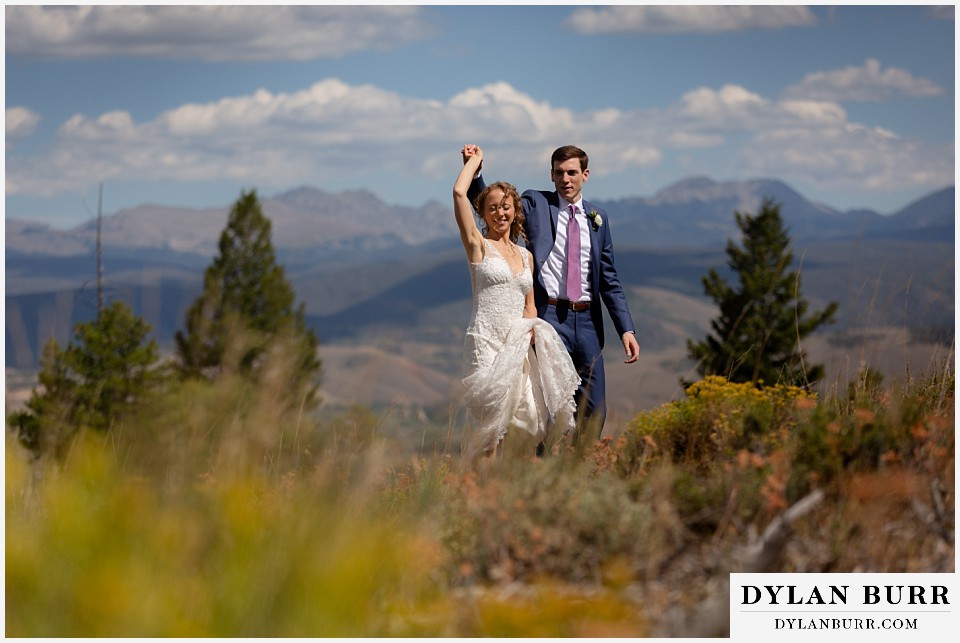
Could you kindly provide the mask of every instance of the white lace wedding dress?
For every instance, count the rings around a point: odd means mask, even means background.
[[[472,317],[466,332],[464,351],[464,399],[472,419],[471,434],[467,444],[467,455],[471,457],[493,449],[510,427],[520,428],[541,439],[545,438],[548,426],[564,435],[573,428],[575,411],[574,394],[581,381],[562,342],[551,325],[540,319],[522,318],[526,294],[533,286],[527,252],[522,250],[523,268],[519,274],[513,274],[509,264],[489,241],[484,240],[484,257],[480,263],[469,263],[473,295]],[[534,331],[536,349],[530,345],[530,329]]]

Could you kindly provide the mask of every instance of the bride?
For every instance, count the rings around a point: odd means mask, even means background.
[[[465,145],[462,151],[465,162],[453,188],[455,214],[470,270],[473,298],[472,316],[466,332],[464,351],[464,396],[473,424],[465,454],[470,462],[494,454],[509,429],[521,429],[543,442],[549,427],[565,437],[573,429],[575,411],[574,394],[580,383],[580,379],[564,346],[552,325],[538,318],[534,302],[532,254],[516,243],[523,235],[523,214],[520,196],[514,186],[505,182],[492,183],[478,196],[475,204],[483,225],[483,230],[478,228],[467,193],[469,186],[483,159],[483,151],[475,145]]]

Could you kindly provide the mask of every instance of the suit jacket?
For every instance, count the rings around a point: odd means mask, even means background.
[[[590,225],[591,247],[590,285],[591,289],[591,317],[597,332],[601,348],[604,343],[604,330],[601,303],[607,308],[619,336],[635,329],[615,266],[609,220],[605,211],[583,200],[584,211],[588,213],[594,210],[600,213],[603,223],[599,226]],[[559,212],[559,195],[554,191],[527,190],[521,195],[525,220],[525,232],[534,261],[534,294],[538,315],[542,317],[548,305],[548,298],[540,272],[555,243]],[[468,195],[471,201],[486,187],[481,176],[472,182]]]
[[[590,223],[591,257],[589,278],[591,291],[591,316],[602,348],[604,342],[604,334],[601,301],[607,309],[619,336],[628,331],[636,331],[628,308],[625,295],[616,270],[608,216],[605,211],[584,199],[582,205],[585,212],[597,211],[600,215],[603,224],[597,226]],[[525,219],[525,231],[534,260],[534,293],[538,314],[542,316],[547,306],[548,296],[543,284],[540,270],[554,246],[558,221],[560,199],[556,192],[526,190],[522,196]]]

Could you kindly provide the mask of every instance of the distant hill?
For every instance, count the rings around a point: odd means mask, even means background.
[[[440,238],[448,238],[456,234],[456,225],[448,208],[434,201],[417,208],[387,205],[370,192],[361,190],[332,193],[309,187],[301,187],[273,197],[260,197],[264,213],[271,219],[274,245],[277,249],[300,255],[378,250],[399,246],[414,246]],[[102,244],[121,256],[146,250],[159,254],[212,256],[229,214],[229,207],[200,209],[176,208],[158,205],[142,205],[102,217]],[[75,256],[89,254],[95,246],[96,221],[92,220],[69,230],[60,230],[9,218],[6,222],[6,245],[8,253],[56,256]]]
[[[840,211],[808,200],[781,181],[767,180],[722,183],[695,176],[664,188],[652,196],[596,202],[608,211],[615,234],[617,262],[643,343],[644,366],[623,371],[616,390],[636,390],[635,377],[651,378],[643,404],[676,387],[677,373],[684,370],[684,339],[707,328],[713,305],[704,297],[700,278],[711,268],[726,271],[725,242],[738,233],[732,212],[755,212],[765,196],[779,202],[793,241],[794,266],[801,269],[803,291],[815,308],[835,300],[840,302],[839,322],[824,332],[845,342],[872,327],[896,328],[913,336],[948,343],[952,338],[954,314],[954,187],[937,191],[888,216],[867,210]],[[433,404],[457,381],[465,326],[470,312],[469,276],[450,207],[432,201],[419,208],[390,206],[366,190],[334,194],[310,187],[303,187],[261,200],[273,224],[275,248],[322,344],[330,348],[330,367],[341,368],[394,354],[389,370],[411,380],[400,387],[377,379],[377,395],[408,400],[413,405]],[[122,298],[153,326],[156,338],[169,350],[173,333],[182,327],[185,311],[200,291],[203,271],[212,257],[229,208],[192,209],[145,205],[103,217],[107,298]],[[67,231],[10,219],[6,220],[6,367],[35,369],[43,344],[52,337],[65,344],[74,325],[95,315],[94,221]],[[356,380],[327,372],[331,399],[347,400]]]
[[[732,213],[737,212],[755,214],[766,197],[781,204],[781,213],[794,242],[811,242],[864,237],[885,238],[908,238],[941,241],[954,230],[954,187],[945,188],[905,207],[893,215],[885,216],[870,210],[852,210],[844,212],[810,201],[779,180],[762,180],[719,183],[704,177],[695,177],[680,181],[647,198],[636,197],[601,203],[615,219],[617,243],[623,246],[625,238],[647,246],[722,246],[726,240],[739,234]]]
[[[878,237],[902,239],[914,239],[924,241],[952,241],[955,237],[955,209],[956,203],[955,188],[952,186],[933,193],[910,204],[891,216],[879,221],[867,234]]]
[[[663,247],[676,245],[717,247],[737,233],[733,211],[756,213],[764,197],[777,201],[794,240],[817,241],[865,236],[942,240],[954,230],[954,186],[935,192],[886,217],[870,210],[839,211],[824,205],[813,203],[781,181],[765,179],[720,183],[704,177],[692,177],[678,182],[651,196],[596,202],[613,217],[619,246]],[[362,190],[330,193],[311,187],[302,187],[271,197],[260,197],[265,214],[272,220],[274,247],[291,262],[342,261],[357,253],[397,251],[456,236],[457,232],[450,206],[431,201],[418,208],[386,204],[370,192]],[[201,209],[175,208],[159,205],[143,205],[103,217],[102,242],[113,257],[141,257],[148,251],[152,262],[177,264],[189,255],[212,257],[230,207]],[[35,255],[62,257],[89,255],[94,249],[96,221],[90,221],[67,231],[13,219],[6,219],[6,248],[8,255]]]

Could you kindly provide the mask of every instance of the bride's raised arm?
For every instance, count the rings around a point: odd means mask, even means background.
[[[483,237],[477,226],[472,207],[468,198],[467,193],[474,176],[482,163],[483,155],[482,149],[475,145],[465,145],[462,151],[464,164],[453,188],[454,210],[462,242],[469,261],[475,264],[483,259]]]

